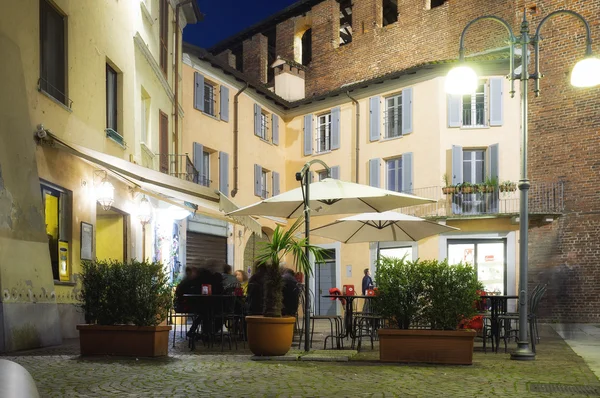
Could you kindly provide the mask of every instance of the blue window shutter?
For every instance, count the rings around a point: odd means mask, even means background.
[[[402,162],[402,184],[401,191],[405,193],[412,193],[414,188],[413,183],[413,155],[412,151],[407,153],[403,153],[401,158]]]
[[[255,135],[260,136],[261,130],[261,108],[258,104],[254,104],[254,130]]]
[[[312,150],[313,127],[312,128],[313,122],[313,115],[311,114],[309,115],[305,115],[304,118],[304,156],[312,155],[313,149]]]
[[[402,135],[413,133],[413,88],[407,88],[402,91]]]
[[[503,126],[503,78],[491,78],[490,81],[490,122],[490,126]]]
[[[262,167],[259,165],[255,164],[254,167],[254,178],[255,182],[254,187],[254,194],[257,196],[261,197],[262,195],[262,186],[261,182],[262,176]]]
[[[225,195],[225,196],[229,196],[229,161],[228,163],[229,155],[224,152],[219,152],[219,191]]]
[[[272,172],[272,196],[275,196],[280,194],[280,180],[279,173],[277,172]]]
[[[490,145],[487,150],[487,161],[488,165],[487,169],[488,177],[492,179],[496,178],[496,182],[500,183],[499,178],[499,144],[495,143],[497,144]]]
[[[340,179],[340,166],[332,166],[330,170],[331,178],[336,179]]]
[[[195,82],[194,91],[194,108],[201,111],[204,111],[204,76],[195,71],[194,78]]]
[[[198,173],[197,179],[193,182],[201,183],[200,179],[204,173],[203,166],[204,168],[203,155],[203,145],[195,142],[193,144],[193,163],[194,167]]]
[[[340,148],[340,107],[336,107],[331,110],[331,148],[332,150]]]
[[[461,146],[453,145],[452,148],[452,185],[462,184],[463,180],[463,150]]]
[[[272,141],[274,145],[279,145],[279,119],[278,115],[274,114],[272,114]]]
[[[448,127],[461,127],[461,95],[448,95]]]
[[[370,120],[369,129],[369,133],[370,141],[378,141],[380,138],[380,120],[381,116],[380,103],[380,97],[375,97],[369,98]]]
[[[220,119],[227,122],[229,121],[229,90],[228,88],[224,86],[220,86]]]
[[[380,187],[380,160],[379,158],[369,159],[369,185],[373,187]]]

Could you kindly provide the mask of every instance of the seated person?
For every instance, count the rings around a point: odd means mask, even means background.
[[[246,302],[246,311],[248,315],[263,315],[264,309],[263,303],[264,299],[264,280],[266,273],[266,268],[264,265],[255,263],[255,273],[250,278],[248,282]]]
[[[283,282],[283,297],[282,316],[295,316],[298,310],[299,302],[299,297],[300,291],[297,280],[296,280],[294,271],[288,268],[282,268],[281,271]]]
[[[228,264],[223,264],[222,278],[224,287],[227,288],[231,287],[233,285],[237,284],[238,281],[234,275],[232,275],[232,266]]]
[[[247,295],[248,287],[248,274],[243,270],[238,270],[236,271],[235,272],[235,276],[241,287],[243,291],[243,295],[245,296]]]
[[[201,286],[197,284],[196,279],[198,275],[198,268],[194,266],[187,266],[185,271],[186,275],[182,280],[177,286],[175,291],[175,295],[174,306],[176,313],[187,313],[191,312],[191,308],[183,296],[185,294],[201,294]]]
[[[213,259],[207,259],[198,270],[198,274],[193,285],[198,286],[199,293],[201,295],[202,285],[211,285],[211,295],[222,295],[224,292],[223,279],[220,271],[222,268],[218,261]],[[199,301],[203,299],[196,299],[194,311],[198,316],[193,323],[189,333],[195,333],[199,324],[202,322],[202,331],[205,335],[210,329],[210,315],[215,316],[214,328],[213,333],[221,329],[218,316],[221,311],[219,300]],[[212,308],[207,305],[201,305],[205,303],[209,303],[217,307]]]

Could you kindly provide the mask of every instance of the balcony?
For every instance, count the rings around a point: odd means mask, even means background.
[[[187,154],[179,155],[181,154],[157,154],[156,156],[159,161],[159,171],[184,180],[196,183],[201,183],[198,171],[195,168],[192,162]],[[208,181],[204,177],[203,182]]]
[[[400,209],[402,213],[419,217],[436,219],[453,218],[475,218],[488,216],[511,216],[519,214],[520,206],[519,192],[515,185],[511,186],[495,187],[450,187],[444,188],[439,186],[414,189],[411,193],[418,196],[434,199],[436,203],[407,207]],[[562,182],[537,182],[533,181],[529,190],[529,214],[533,216],[556,215],[561,214],[564,209],[564,190]]]

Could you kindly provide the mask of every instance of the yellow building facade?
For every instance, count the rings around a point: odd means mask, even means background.
[[[168,207],[155,190],[142,187],[143,169],[157,169],[172,158],[162,161],[159,155],[180,154],[181,120],[183,116],[176,67],[181,68],[181,33],[186,24],[197,22],[200,14],[195,2],[172,0],[99,1],[85,4],[67,0],[29,0],[4,6],[0,19],[0,51],[3,55],[1,108],[3,124],[0,128],[0,219],[0,352],[56,344],[63,338],[77,337],[75,325],[84,322],[83,314],[76,305],[80,287],[81,260],[151,258],[155,252],[155,225],[146,226],[145,243],[138,215],[139,202],[146,194],[157,208]],[[175,176],[162,183],[163,193],[174,184]],[[218,196],[207,190],[206,197],[213,203],[218,203]],[[100,190],[109,182],[115,193]]]
[[[436,200],[432,204],[402,209],[398,211],[435,220],[460,229],[456,232],[433,237],[417,242],[376,242],[360,244],[343,244],[314,236],[310,242],[330,250],[332,259],[315,267],[315,277],[311,281],[311,291],[326,295],[329,287],[355,286],[359,291],[365,268],[374,273],[377,255],[399,256],[469,262],[476,266],[481,280],[488,290],[515,294],[518,281],[518,224],[515,216],[518,212],[518,192],[511,189],[500,193],[501,182],[518,181],[520,119],[519,92],[513,100],[509,94],[511,84],[503,76],[501,62],[480,62],[481,81],[477,93],[468,98],[447,97],[443,88],[448,65],[428,66],[410,74],[400,73],[387,79],[368,81],[315,98],[287,101],[273,93],[290,93],[298,88],[304,73],[299,65],[279,59],[275,64],[275,86],[272,91],[253,84],[224,61],[192,46],[184,47],[184,111],[183,152],[194,153],[194,147],[202,149],[209,158],[210,170],[207,175],[215,189],[225,166],[230,176],[234,171],[232,164],[220,164],[215,157],[225,153],[230,158],[238,156],[239,180],[235,187],[230,184],[226,189],[236,190],[234,199],[239,206],[249,205],[273,194],[300,187],[294,176],[309,160],[320,159],[332,168],[332,177],[397,191],[408,192]],[[256,250],[251,232],[233,225],[227,240],[234,247],[227,258],[236,269],[249,269],[252,252]],[[463,193],[469,184],[486,183],[496,187],[489,193]],[[342,310],[316,298],[316,312],[333,313]],[[311,217],[312,228],[334,221],[340,217]],[[446,185],[463,187],[461,193],[443,193]],[[314,181],[325,177],[317,165],[312,167]],[[273,192],[273,175],[274,171],[280,188]],[[272,129],[275,123],[278,129],[277,140],[274,144]],[[261,219],[267,237],[272,228]],[[219,97],[223,92],[229,97],[226,101]],[[236,93],[238,98],[235,112],[234,103]]]

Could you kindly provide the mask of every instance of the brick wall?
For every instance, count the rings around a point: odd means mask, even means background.
[[[276,26],[276,34],[277,38],[276,47],[276,51],[277,55],[285,59],[294,61],[294,48],[295,26],[295,18],[290,18]]]
[[[251,79],[258,82],[267,83],[268,44],[267,37],[261,34],[256,34],[250,39],[243,41],[243,69],[245,74]]]
[[[236,57],[232,52],[230,49],[224,51],[217,55],[217,57],[228,65],[233,68],[236,68]]]

